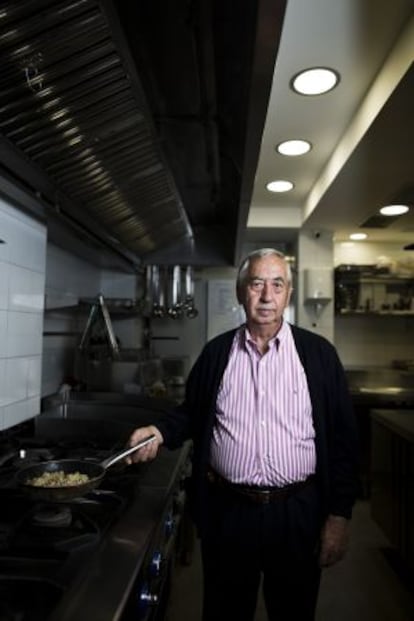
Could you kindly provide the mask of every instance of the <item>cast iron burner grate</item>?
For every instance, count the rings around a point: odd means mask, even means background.
[[[73,517],[71,509],[67,505],[49,504],[40,507],[35,511],[32,518],[35,525],[44,526],[51,528],[69,527],[71,525]]]
[[[50,504],[36,505],[32,511],[19,525],[15,531],[12,543],[12,549],[21,554],[41,556],[56,551],[71,551],[87,545],[94,546],[100,539],[100,529],[95,520],[76,507],[64,505],[58,506]]]
[[[54,609],[62,594],[62,589],[58,586],[48,581],[33,579],[4,578],[0,576],[0,621],[44,621]]]
[[[69,503],[43,503],[33,502],[17,491],[0,489],[0,501],[3,509],[0,515],[0,566],[3,558],[12,556],[34,558],[58,558],[76,551],[86,546],[93,547],[98,543],[107,529],[125,508],[128,500],[125,494],[115,492],[111,490],[98,489],[83,497],[73,500]]]

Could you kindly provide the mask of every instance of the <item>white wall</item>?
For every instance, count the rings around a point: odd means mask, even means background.
[[[43,314],[44,296],[46,244],[46,227],[17,210],[0,198],[0,239],[5,243],[0,243],[0,425],[0,429],[5,429],[35,416],[40,410]]]
[[[333,283],[333,248],[332,233],[320,231],[316,234],[311,231],[302,231],[299,236],[298,243],[298,264],[296,288],[297,318],[298,325],[319,334],[332,342],[334,341],[334,299],[332,290],[332,299],[327,303],[320,306],[316,304],[305,303],[305,271],[308,269],[320,269],[330,271],[330,276]]]
[[[383,265],[388,264],[392,266],[405,263],[414,267],[414,257],[412,252],[404,251],[401,243],[392,243],[360,241],[358,242],[346,242],[334,244],[334,265],[337,266],[341,264],[376,265]]]
[[[347,368],[361,368],[372,367],[391,368],[393,360],[414,360],[414,317],[380,316],[367,315],[366,317],[353,315],[355,316],[336,316],[335,325],[335,344],[342,361]]]

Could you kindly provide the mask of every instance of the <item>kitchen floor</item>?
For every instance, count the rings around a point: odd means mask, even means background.
[[[370,509],[368,501],[359,501],[355,507],[350,547],[346,558],[336,566],[324,571],[315,621],[414,621],[414,591],[407,578],[396,569],[392,559],[387,541],[382,532],[370,518]],[[171,597],[165,621],[201,621],[201,565],[197,544],[195,544],[191,565],[177,565],[173,577]],[[267,621],[264,605],[260,599],[254,621]]]

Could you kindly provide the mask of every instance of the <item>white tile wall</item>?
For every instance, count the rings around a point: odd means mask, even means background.
[[[6,359],[0,359],[0,406],[2,406],[2,404],[6,402],[6,396],[5,398],[6,392],[6,363],[7,363]]]
[[[8,297],[9,275],[9,268],[8,264],[2,260],[0,252],[0,309],[7,309],[8,303]],[[0,250],[2,246],[0,243]]]
[[[8,428],[36,416],[40,410],[40,397],[38,396],[8,405],[3,408],[4,413],[3,428]]]
[[[0,199],[0,237],[5,243],[0,243],[0,429],[8,428],[32,417],[39,413],[40,408],[43,312],[45,280],[46,244],[46,227]]]
[[[8,314],[6,310],[0,310],[0,345],[1,343],[0,352],[0,359],[6,357],[7,355],[6,340],[7,342],[7,322]]]
[[[14,311],[38,313],[42,313],[44,304],[45,272],[40,273],[33,270],[13,265],[9,265],[9,281],[8,296],[9,310]]]
[[[27,380],[27,397],[31,398],[39,396],[39,391],[41,384],[42,362],[42,358],[38,356],[34,356],[28,359]]]
[[[46,255],[45,251],[46,231],[44,226],[15,209],[0,200],[0,208],[2,215],[2,226],[2,240],[7,236],[8,257],[7,259],[8,263],[28,267],[34,271],[45,273],[45,267]]]
[[[12,403],[24,400],[27,396],[28,363],[28,358],[24,356],[17,356],[19,357],[8,358],[6,361],[5,384],[5,389],[4,394],[6,403]]]
[[[8,312],[8,319],[6,347],[7,357],[41,355],[42,349],[42,337],[43,315],[38,313]]]

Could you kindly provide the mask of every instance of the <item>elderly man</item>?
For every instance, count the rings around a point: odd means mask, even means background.
[[[189,494],[201,542],[204,583],[203,621],[253,621],[261,579],[269,621],[310,621],[314,619],[321,569],[340,560],[346,549],[350,519],[357,489],[358,456],[356,427],[343,369],[334,347],[322,337],[288,323],[282,318],[292,293],[291,269],[283,254],[273,249],[261,249],[250,254],[241,264],[237,279],[237,295],[246,312],[246,324],[212,339],[204,348],[188,378],[185,400],[156,425],[135,430],[129,439],[132,446],[149,433],[155,433],[157,440],[129,458],[131,462],[154,458],[161,443],[173,449],[190,437],[193,441],[193,469]]]

